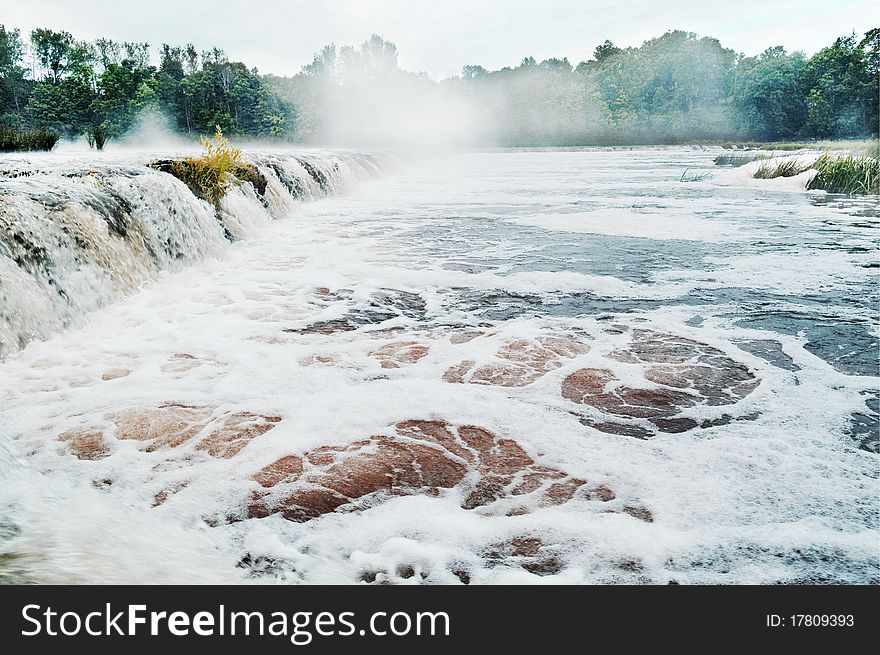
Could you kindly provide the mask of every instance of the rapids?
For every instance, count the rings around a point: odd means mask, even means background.
[[[39,582],[161,582],[218,581],[396,583],[878,583],[878,199],[835,196],[753,180],[739,170],[712,166],[718,150],[689,148],[468,152],[419,162],[350,153],[250,153],[269,183],[264,197],[246,183],[230,193],[218,215],[171,176],[148,168],[149,158],[0,158],[0,339],[6,359],[0,366],[0,578]],[[712,173],[702,181],[681,182],[684,170]]]

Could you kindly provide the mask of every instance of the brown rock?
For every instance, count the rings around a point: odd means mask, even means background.
[[[283,419],[280,417],[259,415],[248,412],[238,412],[223,417],[218,427],[196,445],[196,449],[207,451],[209,455],[216,457],[229,458],[237,454],[250,440],[267,432]]]
[[[178,447],[204,432],[204,436],[195,446],[196,450],[207,452],[212,457],[229,458],[235,455],[252,439],[266,433],[281,421],[281,417],[244,412],[222,414],[216,421],[210,421],[215,411],[212,407],[168,403],[156,407],[134,408],[112,412],[105,416],[115,427],[110,433],[118,439],[146,442],[145,451],[152,452],[162,449]],[[109,454],[109,448],[104,440],[103,429],[95,429],[65,432],[58,439],[70,443],[71,452],[81,459],[94,459]]]
[[[571,499],[581,486],[585,485],[587,481],[576,479],[569,479],[563,482],[553,484],[547,490],[544,500],[544,505],[559,505],[564,503]]]
[[[90,430],[86,431],[78,430],[70,430],[59,435],[58,440],[67,443],[70,452],[75,455],[78,459],[87,460],[95,460],[103,458],[110,454],[110,449],[107,443],[104,441],[103,432],[98,430]]]
[[[606,412],[620,416],[635,418],[649,418],[676,414],[682,409],[693,406],[698,401],[695,397],[685,392],[663,389],[643,389],[610,385],[616,379],[610,371],[603,369],[581,369],[565,378],[562,387],[562,396],[579,404],[588,404]]]
[[[515,564],[527,571],[539,576],[554,575],[560,572],[564,567],[562,560],[538,537],[530,535],[523,535],[491,546],[485,556],[491,566]]]
[[[304,458],[310,466],[303,471],[302,460],[288,456],[271,464],[253,476],[263,487],[293,486],[292,493],[284,495],[270,511],[279,512],[289,520],[304,521],[322,515],[373,493],[382,492],[393,495],[402,495],[422,491],[453,487],[461,481],[468,469],[464,463],[450,459],[444,449],[381,436],[354,442],[344,447],[322,447],[306,454]]]
[[[182,481],[162,490],[155,494],[153,506],[155,507],[162,504],[171,496],[177,493],[188,486],[188,481]]]
[[[443,376],[447,382],[458,383],[463,382],[508,387],[521,387],[529,385],[548,373],[561,367],[568,360],[586,352],[590,349],[580,338],[569,335],[544,335],[531,340],[519,339],[506,342],[494,355],[498,361],[485,364],[474,368],[477,363],[471,360],[464,361],[450,368]]]
[[[718,406],[736,403],[756,388],[759,383],[747,368],[711,346],[677,336],[642,330],[633,330],[630,348],[612,352],[609,357],[621,362],[645,365],[645,387],[632,387],[621,384],[609,369],[583,368],[567,376],[562,384],[562,396],[575,403],[586,405],[625,420],[598,421],[584,416],[582,422],[605,432],[645,438],[654,434],[638,419],[645,419],[661,431],[672,433],[690,430],[700,425],[695,419],[679,415],[685,410],[698,405]],[[702,425],[715,425],[717,421],[707,420]]]
[[[116,426],[115,436],[119,439],[129,439],[150,442],[146,448],[148,453],[164,447],[176,447],[187,441],[203,430],[207,424],[212,413],[212,408],[169,403],[155,408],[137,408],[112,413],[107,416]]]
[[[262,486],[268,488],[273,487],[283,480],[297,480],[303,471],[302,459],[294,455],[290,455],[277,460],[254,475],[254,479]]]
[[[469,342],[476,338],[485,334],[483,331],[477,330],[461,330],[452,333],[449,338],[452,344],[461,344]]]
[[[627,514],[645,522],[652,523],[653,521],[653,514],[646,508],[638,506],[625,506],[622,511]]]
[[[336,364],[338,361],[336,357],[332,355],[318,353],[301,359],[300,362],[303,366],[323,366]]]
[[[396,424],[394,436],[380,435],[339,446],[321,446],[300,456],[288,455],[266,466],[252,477],[263,488],[254,493],[247,516],[261,517],[277,513],[291,520],[306,521],[333,511],[354,509],[369,497],[371,502],[381,502],[382,497],[415,494],[437,495],[441,489],[459,488],[463,497],[462,508],[510,515],[529,512],[528,506],[491,508],[494,503],[513,497],[524,499],[531,496],[531,507],[560,505],[576,498],[606,502],[614,499],[614,494],[605,487],[588,488],[584,480],[573,478],[560,470],[537,464],[519,444],[476,426],[455,427],[438,420],[408,420]]]
[[[465,570],[461,569],[456,569],[451,572],[460,580],[460,582],[465,585],[469,585],[471,581],[471,577],[469,572]]]
[[[613,491],[603,485],[600,485],[588,490],[587,494],[589,498],[595,498],[603,502],[609,502],[615,499],[616,497]]]
[[[451,383],[464,383],[464,377],[467,373],[476,363],[474,360],[465,360],[457,365],[453,366],[446,371],[443,376],[444,381]]]
[[[375,351],[368,353],[379,361],[382,368],[398,368],[403,365],[413,363],[424,357],[428,354],[428,347],[415,341],[399,341],[387,343]]]
[[[130,374],[132,370],[125,368],[114,368],[116,369],[111,369],[102,374],[102,380],[107,381],[124,377]]]
[[[411,439],[420,440],[439,445],[455,455],[471,463],[476,460],[476,456],[472,449],[473,445],[467,440],[471,432],[468,427],[460,428],[457,432],[458,436],[452,432],[452,428],[445,421],[431,420],[408,420],[397,423],[395,427],[398,434]]]

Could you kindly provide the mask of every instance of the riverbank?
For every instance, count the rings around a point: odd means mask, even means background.
[[[871,157],[877,159],[880,152],[880,140],[875,139],[831,140],[773,142],[763,143],[756,147],[761,150],[780,151],[793,151],[806,150],[828,152],[856,157]]]

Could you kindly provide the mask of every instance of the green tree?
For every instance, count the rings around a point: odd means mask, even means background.
[[[857,44],[855,35],[837,38],[832,45],[817,52],[809,61],[804,71],[805,85],[807,89],[807,117],[805,128],[809,135],[819,137],[849,137],[861,135],[876,129],[876,125],[869,123],[877,113],[868,109],[871,104],[875,109],[877,103],[875,77],[871,74],[869,58],[864,49]]]
[[[596,47],[593,54],[594,60],[600,64],[604,61],[621,53],[623,51],[614,45],[611,40],[606,40],[604,43]]]
[[[807,61],[801,52],[787,54],[782,46],[766,49],[760,56],[742,59],[737,67],[732,100],[732,112],[735,124],[747,134],[763,139],[779,139],[796,137],[801,131],[806,117],[806,107],[803,75]]]
[[[85,76],[75,75],[63,79],[56,83],[45,80],[36,83],[27,108],[29,115],[34,126],[49,129],[67,137],[72,138],[91,132],[94,127],[93,104],[96,96],[92,81]]]
[[[190,116],[189,122],[192,130],[198,133],[207,133],[219,125],[224,132],[231,134],[241,133],[259,136],[278,135],[288,128],[292,113],[289,108],[269,91],[260,78],[256,69],[249,69],[242,62],[229,62],[216,51],[204,55],[202,69],[181,79],[180,88]]]
[[[864,51],[870,81],[865,88],[865,102],[866,110],[865,117],[867,132],[877,134],[880,127],[880,28],[875,28],[866,32],[858,47]]]
[[[18,124],[21,120],[21,113],[27,103],[27,99],[31,92],[32,83],[26,77],[26,69],[21,65],[24,52],[24,46],[18,29],[7,31],[4,25],[0,25],[0,121],[8,123]]]
[[[100,38],[95,41],[95,47],[98,63],[104,68],[111,64],[117,64],[120,60],[120,54],[121,48],[119,44],[109,39]]]
[[[125,58],[119,63],[109,63],[98,79],[98,93],[93,105],[96,126],[100,128],[106,138],[119,138],[131,129],[141,111],[148,108],[158,108],[156,88],[155,68],[143,65],[144,59]]]
[[[31,42],[38,63],[46,70],[50,80],[54,84],[60,83],[63,74],[69,65],[69,57],[74,45],[73,35],[65,31],[57,32],[39,27],[31,32]]]
[[[161,112],[170,119],[172,124],[187,132],[191,131],[191,113],[179,84],[185,78],[184,65],[184,50],[179,47],[173,47],[163,43],[160,53],[160,65],[155,77],[156,86],[155,90],[157,103]]]
[[[489,73],[484,67],[477,65],[465,65],[462,69],[461,75],[464,80],[474,80],[485,76]]]

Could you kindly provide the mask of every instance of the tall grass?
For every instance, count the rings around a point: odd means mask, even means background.
[[[769,161],[761,163],[752,176],[754,179],[772,179],[780,177],[790,177],[801,174],[811,168],[811,164],[804,164],[800,163],[797,157],[786,157],[782,161],[775,163]]]
[[[760,146],[760,150],[779,151],[813,150],[838,152],[844,154],[860,157],[868,156],[876,159],[880,153],[880,139],[853,139],[851,140],[825,140],[806,142],[782,142],[766,143]]]
[[[96,125],[85,136],[90,147],[95,147],[99,151],[103,149],[108,139],[108,137],[104,130],[100,125]]]
[[[738,167],[753,161],[772,158],[772,154],[753,152],[746,152],[744,153],[722,154],[717,156],[714,160],[714,165],[725,166]]]
[[[688,171],[690,170],[690,167],[687,167],[680,177],[679,182],[697,182],[702,181],[712,175],[708,172],[696,173],[688,175]]]
[[[27,151],[49,151],[54,147],[59,139],[59,135],[49,130],[44,129],[26,130],[21,131],[0,125],[0,152]]]
[[[817,175],[808,183],[807,188],[824,190],[830,193],[855,194],[880,194],[880,163],[875,157],[835,156],[825,153],[811,166],[818,171]]]

